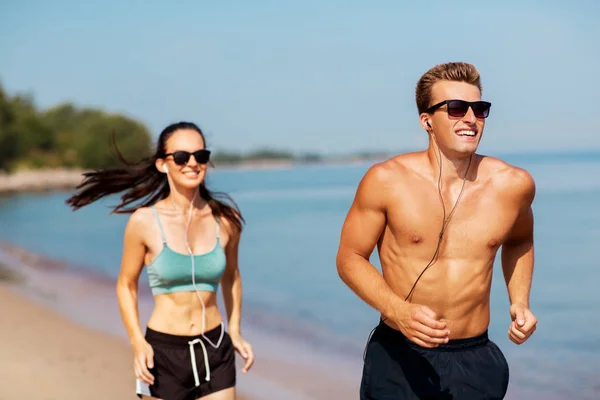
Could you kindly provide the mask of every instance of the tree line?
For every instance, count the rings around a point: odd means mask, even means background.
[[[110,113],[98,109],[77,107],[71,103],[62,103],[45,110],[39,109],[35,104],[31,96],[21,94],[9,95],[0,84],[0,170],[11,172],[23,169],[52,168],[64,167],[86,169],[104,168],[118,166],[120,162],[115,156],[114,151],[110,146],[113,133],[118,149],[127,160],[134,161],[150,155],[154,149],[153,138],[144,124],[125,115]],[[250,161],[275,160],[317,161],[321,158],[315,154],[297,155],[287,151],[268,149],[259,149],[247,152],[215,151],[211,158],[214,164],[237,164]]]
[[[70,103],[63,103],[45,110],[38,109],[31,96],[21,94],[9,95],[0,84],[0,169],[11,172],[21,169],[25,169],[66,167],[88,169],[111,167],[119,165],[110,146],[112,134],[123,156],[133,161],[149,155],[152,150],[152,138],[144,124],[124,115],[111,113],[92,108],[80,108]]]
[[[23,169],[52,168],[64,167],[68,168],[89,169],[117,167],[120,163],[110,145],[113,138],[121,154],[128,160],[133,162],[151,155],[154,150],[153,139],[148,129],[143,123],[125,115],[87,107],[80,107],[68,102],[62,103],[48,109],[39,109],[31,96],[22,94],[8,95],[0,83],[0,171],[12,172]],[[215,151],[211,157],[211,161],[216,164],[239,164],[244,162],[282,160],[304,163],[324,162],[324,157],[317,153],[295,154],[289,151],[264,148],[246,152]],[[372,158],[371,154],[359,154],[357,158]]]

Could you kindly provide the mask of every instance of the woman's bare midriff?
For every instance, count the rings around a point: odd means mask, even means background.
[[[148,322],[148,327],[156,331],[175,335],[188,336],[201,335],[203,326],[202,313],[202,305],[196,292],[180,292],[178,293],[155,295],[155,306]],[[222,318],[216,303],[217,295],[215,292],[198,292],[204,302],[205,310],[204,333],[219,326],[222,322]]]

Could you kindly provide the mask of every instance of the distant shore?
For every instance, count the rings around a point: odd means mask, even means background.
[[[82,180],[84,170],[66,169],[63,168],[59,169],[47,169],[20,171],[12,174],[0,173],[0,193],[27,192],[27,191],[36,192],[40,192],[75,188]]]
[[[42,168],[34,170],[24,170],[11,173],[0,172],[0,194],[27,192],[46,192],[60,190],[69,190],[73,189],[82,182],[84,169],[60,168]],[[233,162],[214,162],[211,167],[219,171],[270,170],[283,169],[307,166],[349,166],[368,163],[372,164],[386,160],[401,152],[397,151],[392,153],[377,152],[361,155],[325,156],[314,160],[305,160],[297,158],[271,159],[252,159]],[[600,149],[584,149],[582,150],[574,150],[547,152],[517,153],[506,153],[494,155],[502,159],[509,160],[516,157],[543,162],[550,159],[555,160],[560,159],[579,162],[594,161],[600,159]],[[402,152],[418,151],[414,149],[406,149]]]
[[[60,168],[52,169],[47,168],[45,169],[20,171],[13,173],[6,173],[0,172],[0,194],[5,194],[25,192],[47,192],[61,190],[69,190],[73,189],[82,182],[85,170],[77,169]],[[368,161],[366,160],[351,158],[337,161],[299,162],[291,160],[261,160],[236,163],[222,163],[215,166],[218,171],[228,170],[259,170],[289,168],[294,166],[311,165],[352,165]]]

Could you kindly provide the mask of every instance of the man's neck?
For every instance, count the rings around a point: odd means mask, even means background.
[[[475,155],[457,156],[452,157],[446,154],[434,143],[432,143],[427,150],[427,154],[433,173],[436,178],[439,177],[440,171],[440,160],[441,162],[441,177],[443,183],[450,184],[457,181],[462,181],[465,177],[473,161]]]

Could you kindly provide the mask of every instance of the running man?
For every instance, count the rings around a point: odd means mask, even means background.
[[[429,135],[429,147],[424,151],[402,154],[371,167],[361,181],[343,226],[336,262],[340,277],[361,299],[381,313],[381,320],[367,344],[360,391],[360,399],[503,399],[508,387],[509,368],[501,350],[489,339],[487,330],[490,320],[490,294],[493,264],[499,248],[510,302],[511,321],[507,335],[516,345],[525,342],[536,329],[537,319],[528,307],[534,260],[533,220],[532,205],[535,194],[535,183],[527,172],[496,158],[476,154],[492,104],[481,100],[480,74],[473,65],[459,62],[436,65],[421,77],[416,88],[416,100],[421,125]],[[368,261],[377,244],[383,275]]]

